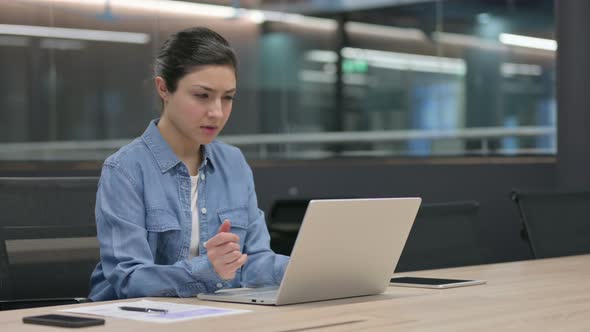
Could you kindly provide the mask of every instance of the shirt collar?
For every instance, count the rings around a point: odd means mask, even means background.
[[[179,159],[162,136],[157,126],[159,119],[153,119],[149,124],[147,128],[141,137],[144,142],[153,155],[163,174],[182,162]],[[205,162],[213,166],[211,147],[206,145],[201,145]]]

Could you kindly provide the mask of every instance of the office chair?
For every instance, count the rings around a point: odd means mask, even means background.
[[[290,255],[294,245],[310,199],[280,199],[273,202],[270,212],[267,219],[267,225],[271,238],[270,247],[274,252],[279,254]],[[356,197],[346,196],[348,197],[325,197],[316,199],[352,199]]]
[[[94,209],[98,178],[0,178],[0,310],[16,309],[42,306],[85,302],[89,291],[89,278],[94,267],[99,260],[99,252],[94,215]]]
[[[278,200],[273,203],[268,219],[268,227],[271,237],[270,245],[274,252],[279,254],[290,255],[292,250],[307,207],[309,203],[309,199],[296,199],[292,200]]]
[[[511,196],[518,209],[523,227],[523,234],[528,240],[535,258],[546,258],[590,253],[590,191],[566,192],[522,192],[514,189]]]
[[[476,225],[479,207],[479,203],[475,201],[463,201],[459,202],[453,202],[430,204],[422,204],[419,210],[395,270],[396,273],[401,272],[452,267],[481,264],[485,262],[478,240]]]

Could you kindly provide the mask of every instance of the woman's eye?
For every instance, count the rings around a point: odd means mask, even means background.
[[[195,94],[195,96],[202,99],[206,99],[208,98],[208,94]]]
[[[226,96],[223,98],[229,101],[233,101],[234,100],[234,96]]]

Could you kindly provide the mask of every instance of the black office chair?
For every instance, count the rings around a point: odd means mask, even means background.
[[[309,203],[309,199],[296,199],[292,200],[278,200],[273,203],[268,219],[268,226],[271,237],[271,248],[274,252],[279,254],[290,255],[292,250],[307,207]]]
[[[590,253],[590,191],[566,192],[521,192],[517,190],[512,190],[512,199],[518,208],[523,226],[523,234],[528,240],[535,258],[547,258]]]
[[[85,302],[89,291],[89,279],[93,268],[99,260],[99,253],[94,216],[94,209],[98,178],[0,178],[0,310],[15,309]]]
[[[479,203],[475,201],[465,201],[431,204],[422,204],[413,225],[397,265],[395,272],[401,272],[472,265],[485,263],[485,258],[482,252],[476,231]]]

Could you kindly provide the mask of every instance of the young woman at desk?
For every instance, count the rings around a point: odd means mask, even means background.
[[[269,235],[262,212],[258,209],[252,173],[240,150],[215,140],[229,118],[236,89],[237,59],[228,42],[220,35],[206,28],[190,28],[172,35],[160,49],[155,62],[155,85],[162,102],[161,117],[149,123],[143,135],[119,150],[104,162],[96,202],[96,220],[102,258],[92,274],[90,299],[95,301],[148,296],[171,296],[188,297],[225,288],[279,285],[289,257],[274,254],[269,247]]]

